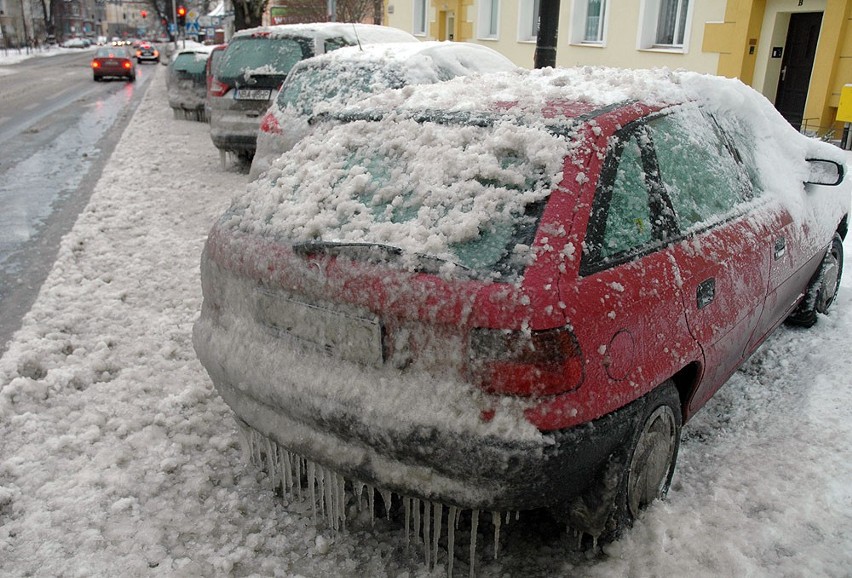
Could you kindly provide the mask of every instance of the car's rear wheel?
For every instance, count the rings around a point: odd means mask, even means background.
[[[679,449],[682,422],[681,401],[677,390],[672,382],[667,381],[645,396],[637,428],[621,461],[624,467],[612,517],[604,535],[605,540],[617,538],[654,501],[665,497],[671,484]]]
[[[819,269],[808,285],[804,299],[800,305],[787,319],[789,323],[805,327],[812,327],[816,322],[818,313],[826,314],[836,297],[840,284],[843,267],[843,248],[842,239],[839,234],[835,233],[831,243]]]

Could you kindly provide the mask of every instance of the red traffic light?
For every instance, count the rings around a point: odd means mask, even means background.
[[[147,12],[146,10],[142,10],[141,9],[140,14],[143,19],[146,19],[147,17]]]
[[[185,17],[187,12],[186,8],[182,5],[177,7],[177,15],[181,17]]]

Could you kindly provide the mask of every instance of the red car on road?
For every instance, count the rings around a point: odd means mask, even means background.
[[[94,81],[100,81],[108,77],[125,78],[132,83],[136,78],[136,69],[133,56],[127,47],[120,46],[105,46],[97,49],[91,63]]]
[[[590,69],[511,72],[383,93],[340,113],[299,144],[235,200],[210,233],[202,260],[203,309],[194,329],[194,346],[221,396],[232,407],[252,449],[284,488],[334,484],[330,496],[317,498],[336,526],[347,502],[342,489],[367,483],[417,515],[429,537],[429,512],[440,530],[440,505],[481,513],[546,508],[573,527],[594,536],[613,537],[670,487],[682,427],[757,347],[786,319],[808,326],[829,309],[839,285],[850,200],[842,151],[793,131],[763,97],[736,81],[694,74]]]

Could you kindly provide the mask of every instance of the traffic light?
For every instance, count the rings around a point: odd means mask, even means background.
[[[146,10],[142,10],[141,9],[140,14],[143,19],[146,19],[147,17],[147,12]]]
[[[179,27],[184,27],[185,25],[187,10],[183,5],[177,6],[177,19]]]

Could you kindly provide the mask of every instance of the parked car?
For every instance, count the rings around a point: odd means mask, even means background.
[[[66,48],[84,49],[90,46],[86,39],[78,37],[74,37],[65,41],[62,46]]]
[[[670,487],[683,426],[786,318],[809,325],[836,300],[851,201],[843,151],[796,133],[761,95],[736,80],[672,71],[624,71],[590,67],[494,74],[384,92],[356,103],[304,139],[236,199],[210,232],[201,261],[203,306],[192,336],[196,352],[222,398],[232,408],[250,454],[263,461],[275,485],[326,513],[326,523],[337,528],[344,522],[343,489],[369,486],[422,522],[423,540],[441,535],[446,505],[451,529],[461,509],[468,509],[474,530],[480,513],[491,511],[496,532],[504,512],[543,508],[591,537],[614,537]]]
[[[135,53],[138,65],[144,62],[149,62],[160,63],[160,54],[158,49],[148,42],[144,42],[140,44]]]
[[[180,49],[171,55],[168,68],[167,85],[169,104],[173,110],[175,118],[183,118],[201,121],[205,121],[206,77],[205,73],[207,60],[211,51],[212,47],[194,43],[191,47]]]
[[[310,122],[316,111],[333,111],[367,94],[408,85],[441,82],[456,77],[481,73],[510,71],[517,67],[508,58],[489,48],[471,43],[445,42],[420,42],[397,44],[379,44],[363,47],[347,47],[297,63],[290,72],[265,116],[261,119],[257,140],[257,146],[250,170],[250,178],[255,178],[269,168],[271,162],[290,149],[311,130]]]
[[[221,44],[219,45],[214,45],[208,57],[205,71],[206,79],[205,115],[208,120],[210,117],[210,103],[212,96],[212,90],[214,85],[215,77],[219,70],[224,52],[228,44]]]
[[[250,160],[254,154],[260,117],[268,108],[271,100],[294,64],[304,59],[348,45],[363,45],[384,42],[417,42],[415,37],[401,30],[389,27],[361,24],[317,23],[261,27],[239,31],[230,40],[222,58],[221,67],[212,84],[209,100],[211,135],[214,145],[224,153],[231,153],[244,160]]]
[[[100,81],[107,77],[125,78],[132,83],[136,78],[136,69],[132,54],[127,48],[118,46],[104,46],[97,49],[91,63],[94,81]]]

